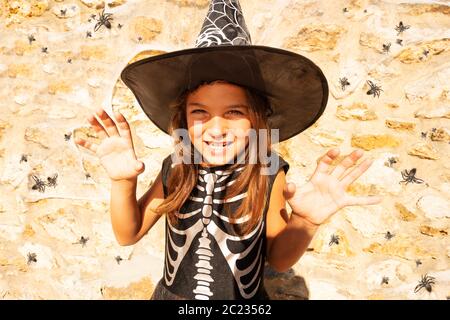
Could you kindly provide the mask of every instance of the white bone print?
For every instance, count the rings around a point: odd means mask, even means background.
[[[253,297],[257,292],[260,286],[260,274],[264,261],[262,254],[264,222],[262,218],[253,230],[245,236],[238,236],[233,230],[233,224],[239,224],[249,220],[249,214],[237,219],[228,217],[222,214],[220,209],[224,202],[237,204],[246,196],[245,192],[235,197],[225,200],[221,198],[226,187],[234,183],[237,174],[243,169],[243,165],[234,171],[228,170],[218,170],[200,169],[196,188],[194,194],[189,198],[188,213],[177,213],[180,223],[175,226],[168,223],[168,235],[165,273],[166,285],[171,286],[176,278],[179,267],[185,257],[189,256],[195,266],[195,272],[191,275],[192,283],[191,291],[194,299],[205,300],[212,299],[216,293],[213,288],[218,276],[221,276],[220,272],[214,269],[214,261],[217,254],[221,254],[226,262],[226,270],[231,273],[237,285],[240,295],[245,299]],[[212,250],[213,240],[216,250]],[[188,275],[181,275],[185,280]],[[176,257],[170,256],[174,252]]]

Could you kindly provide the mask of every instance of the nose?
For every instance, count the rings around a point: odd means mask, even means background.
[[[205,132],[213,139],[219,139],[226,135],[228,130],[227,120],[219,116],[216,116],[211,118],[208,122],[204,124],[205,126]]]

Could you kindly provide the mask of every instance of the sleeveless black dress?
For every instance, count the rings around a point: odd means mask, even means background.
[[[268,202],[265,207],[263,217],[248,235],[240,236],[234,231],[232,224],[246,222],[246,215],[239,219],[229,219],[222,212],[226,188],[232,184],[243,168],[243,165],[233,171],[227,169],[229,165],[210,167],[199,166],[199,174],[196,186],[178,213],[178,223],[173,225],[165,217],[165,259],[163,277],[158,283],[152,296],[151,300],[181,300],[185,299],[214,300],[269,299],[264,288],[264,266],[266,258],[266,219]],[[269,196],[277,173],[281,167],[287,173],[290,165],[276,153],[276,170],[272,170],[273,174],[269,176]],[[165,197],[167,197],[167,181],[172,162],[169,155],[162,163],[162,178]],[[235,197],[227,200],[233,210],[238,207],[246,195],[245,192]]]

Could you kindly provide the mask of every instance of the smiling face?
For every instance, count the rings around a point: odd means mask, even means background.
[[[189,136],[194,146],[203,155],[203,161],[202,165],[207,166],[220,165],[232,162],[237,155],[244,150],[248,142],[248,131],[253,127],[250,118],[250,108],[245,90],[238,86],[232,84],[220,82],[214,82],[214,83],[201,86],[195,91],[188,95],[186,103],[186,117]]]

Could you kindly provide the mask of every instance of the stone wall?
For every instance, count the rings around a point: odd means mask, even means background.
[[[379,205],[344,208],[319,230],[306,254],[289,272],[280,275],[268,269],[266,282],[273,299],[443,299],[450,297],[450,244],[448,235],[450,212],[449,120],[450,116],[450,7],[448,1],[290,0],[242,0],[241,4],[254,44],[281,47],[304,55],[320,65],[329,81],[330,97],[326,111],[316,124],[301,134],[276,147],[291,165],[287,180],[304,184],[315,168],[316,159],[329,148],[339,146],[343,155],[357,147],[366,150],[366,156],[375,157],[374,165],[348,189],[352,194],[384,194],[386,199]],[[145,192],[160,169],[162,159],[171,152],[171,141],[146,118],[131,93],[118,78],[126,63],[145,57],[192,46],[203,22],[209,0],[148,0],[144,1],[108,0],[1,0],[0,7],[0,299],[148,299],[162,273],[163,259],[163,219],[136,245],[122,248],[115,240],[109,218],[109,179],[95,156],[77,147],[73,141],[75,136],[95,136],[85,118],[97,106],[121,111],[131,124],[138,157],[145,162],[146,170],[139,178],[138,197]],[[414,293],[419,280],[426,275],[436,278],[431,293],[424,288]],[[113,15],[109,25],[96,25],[103,9]],[[400,183],[409,174],[422,183]],[[54,182],[53,186],[38,186],[37,181]]]

